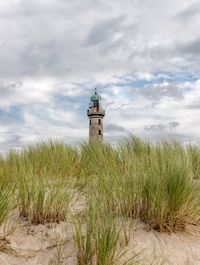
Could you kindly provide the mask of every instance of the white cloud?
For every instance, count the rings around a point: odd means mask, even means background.
[[[159,129],[159,125],[167,126],[174,121],[178,122],[179,126],[169,130],[175,130],[176,134],[187,135],[194,138],[199,137],[200,125],[200,87],[199,64],[200,48],[199,28],[200,4],[196,1],[177,0],[173,1],[165,0],[161,1],[155,0],[134,1],[130,0],[109,1],[103,0],[76,0],[72,1],[58,0],[0,0],[0,97],[0,121],[1,145],[20,146],[24,143],[47,137],[60,137],[70,142],[87,137],[87,131],[88,121],[85,113],[90,94],[95,86],[99,87],[106,109],[105,128],[119,128],[115,136],[115,140],[131,131],[139,135],[146,135],[145,127]]]

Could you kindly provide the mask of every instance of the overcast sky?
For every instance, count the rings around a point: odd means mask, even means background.
[[[71,0],[0,0],[0,150],[4,151],[10,148],[18,148],[29,143],[49,138],[61,138],[67,143],[77,143],[88,139],[88,118],[86,114],[89,98],[96,86],[103,99],[103,104],[106,110],[105,123],[105,139],[109,142],[115,142],[125,136],[132,134],[146,138],[155,139],[172,136],[185,142],[192,141],[199,141],[200,133],[200,0],[186,0]]]

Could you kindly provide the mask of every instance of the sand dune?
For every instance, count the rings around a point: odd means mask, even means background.
[[[0,247],[0,265],[56,265],[61,264],[76,265],[76,252],[73,239],[73,225],[69,222],[61,222],[60,224],[30,225],[27,221],[20,217],[17,211],[15,211],[6,224],[6,225],[1,226],[0,236],[1,234]],[[191,226],[187,228],[187,233],[183,234],[175,234],[161,233],[153,231],[148,231],[147,225],[134,221],[129,230],[130,241],[128,246],[129,250],[126,255],[131,255],[132,251],[142,252],[142,259],[145,264],[160,264],[161,260],[165,264],[177,265],[200,264],[200,227],[193,227]],[[78,201],[74,210],[78,212],[83,207],[83,203]]]

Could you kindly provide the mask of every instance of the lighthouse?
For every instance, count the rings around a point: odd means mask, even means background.
[[[95,87],[95,91],[93,95],[91,96],[88,110],[87,111],[87,115],[89,119],[89,140],[90,142],[95,141],[103,142],[103,119],[105,115],[105,111],[102,107],[101,102],[101,98],[99,94],[98,95],[97,90]]]

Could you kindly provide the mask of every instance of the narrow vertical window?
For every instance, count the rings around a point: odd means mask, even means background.
[[[101,135],[101,130],[99,130],[99,135]]]
[[[91,118],[90,120],[90,126],[91,124]]]
[[[98,122],[98,124],[101,124],[101,119],[99,119]]]

